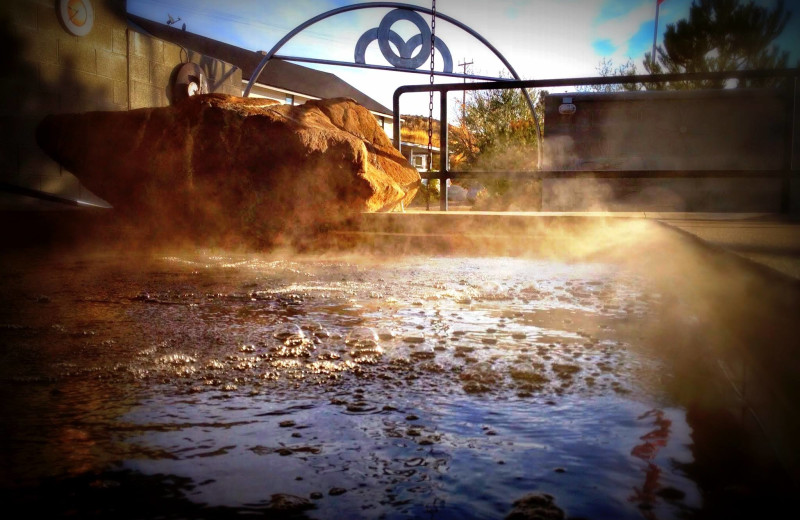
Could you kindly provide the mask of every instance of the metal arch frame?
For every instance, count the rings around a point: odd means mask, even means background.
[[[267,64],[289,40],[313,24],[336,15],[357,10],[377,8],[402,9],[424,13],[429,15],[433,14],[432,9],[398,2],[369,2],[361,4],[356,4],[333,9],[318,15],[297,26],[276,43],[264,56],[254,71],[243,93],[243,97],[249,97],[249,93]],[[515,70],[502,54],[491,43],[478,33],[456,19],[437,11],[435,16],[448,22],[465,31],[487,47],[499,59],[512,75],[514,80],[520,81],[521,79]],[[279,59],[347,66],[354,66],[406,72],[420,72],[416,69],[378,67],[325,60],[301,59],[281,55]],[[533,102],[527,90],[523,88],[522,91],[534,119],[537,136],[538,163],[541,168],[542,148],[542,139],[541,130]],[[491,78],[433,72],[437,75],[442,75],[490,80],[502,80],[502,78]]]

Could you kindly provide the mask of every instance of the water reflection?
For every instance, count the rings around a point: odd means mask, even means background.
[[[10,474],[4,488],[22,487],[30,500],[53,493],[52,513],[135,516],[156,510],[175,516],[224,517],[238,512],[357,518],[389,517],[502,518],[516,499],[534,490],[554,494],[557,504],[574,517],[672,518],[701,506],[697,485],[675,467],[691,462],[690,431],[683,412],[659,382],[670,374],[664,362],[643,348],[642,326],[654,319],[660,295],[640,277],[613,264],[573,264],[528,260],[406,258],[403,262],[311,260],[278,261],[251,255],[155,257],[131,264],[114,257],[42,263],[6,281],[0,314],[2,343],[3,432]],[[124,512],[118,505],[142,492],[151,498]]]

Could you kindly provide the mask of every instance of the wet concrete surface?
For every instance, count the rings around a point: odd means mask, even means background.
[[[4,502],[48,515],[108,518],[224,518],[246,514],[318,518],[504,518],[523,504],[553,505],[573,518],[747,518],[780,510],[794,495],[798,463],[796,406],[799,291],[788,276],[756,269],[661,225],[629,219],[599,220],[587,228],[580,218],[556,228],[525,228],[526,241],[515,227],[453,228],[371,229],[355,247],[350,233],[337,250],[314,256],[197,250],[143,252],[124,248],[23,248],[3,256],[0,315],[3,468]]]

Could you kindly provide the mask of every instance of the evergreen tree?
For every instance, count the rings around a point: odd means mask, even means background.
[[[708,72],[732,70],[785,68],[790,54],[772,43],[782,32],[790,19],[791,13],[784,10],[784,0],[779,0],[773,10],[760,6],[751,1],[744,4],[736,0],[693,0],[688,18],[668,25],[664,34],[663,45],[658,47],[656,52],[658,60],[654,63],[650,52],[646,53],[643,62],[645,69],[651,73]],[[670,85],[674,88],[723,88],[725,81],[685,82],[679,85]],[[740,81],[738,86],[746,86],[754,83]]]

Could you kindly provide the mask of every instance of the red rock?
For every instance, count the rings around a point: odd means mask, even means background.
[[[140,109],[123,112],[95,112],[47,116],[37,128],[37,142],[52,157],[77,176],[86,187],[111,203],[128,227],[137,228],[159,238],[190,238],[215,243],[237,242],[230,237],[244,238],[247,243],[274,244],[337,226],[360,212],[390,211],[410,202],[420,185],[420,175],[393,146],[370,112],[348,98],[311,101],[299,106],[280,105],[270,100],[210,94],[192,97],[175,106]]]

